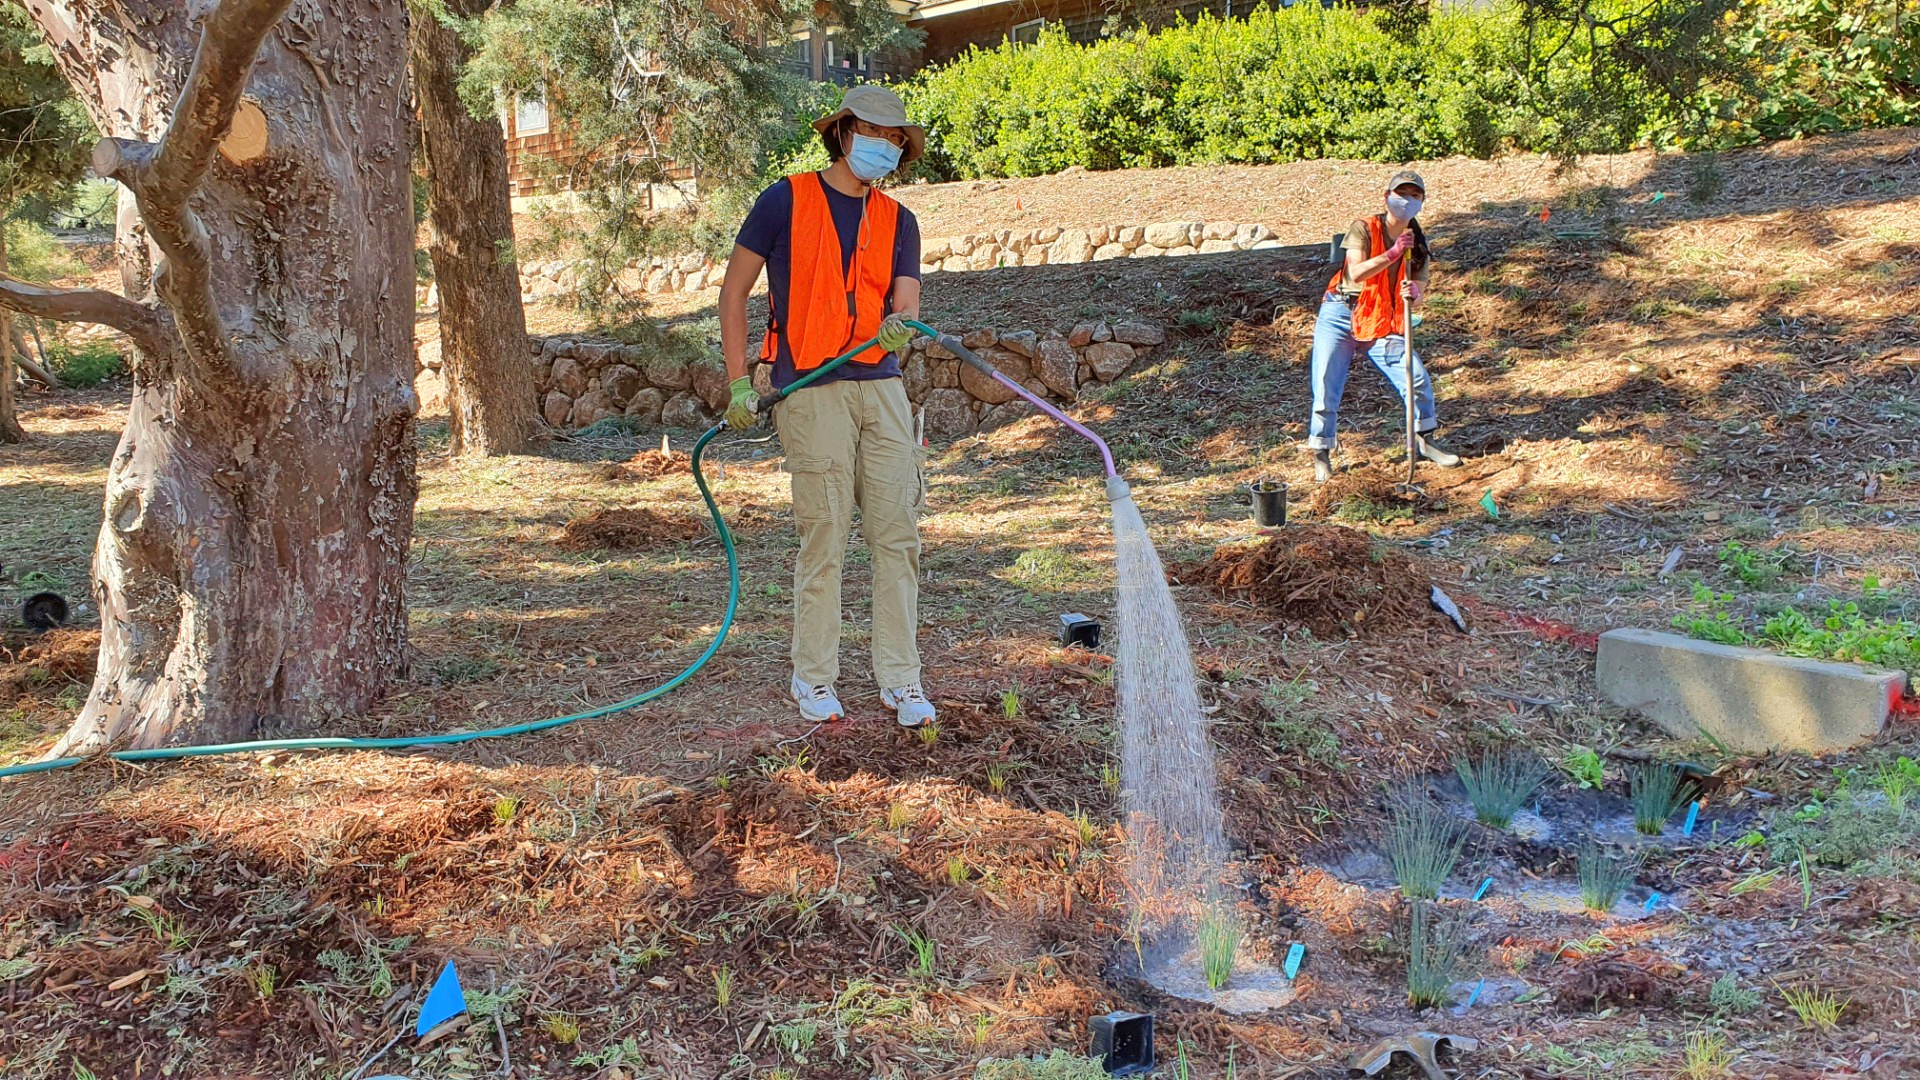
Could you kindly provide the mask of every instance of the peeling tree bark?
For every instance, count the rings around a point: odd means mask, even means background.
[[[229,0],[181,5],[170,0],[25,0],[68,78],[107,138],[95,151],[96,168],[124,184],[118,248],[127,297],[89,290],[53,290],[0,277],[0,304],[46,317],[106,322],[135,340],[133,404],[110,470],[93,572],[103,634],[96,680],[82,713],[53,754],[222,741],[314,728],[369,708],[405,663],[404,565],[414,506],[411,243],[405,11],[401,0]],[[236,163],[217,150],[243,97],[266,116],[266,151]]]
[[[456,32],[424,11],[414,11],[411,26],[411,67],[426,157],[431,231],[429,249],[440,299],[441,368],[447,379],[452,452],[458,455],[488,455],[524,452],[536,429],[531,363],[517,271],[512,252],[513,230],[504,136],[497,118],[475,119],[458,99],[457,80],[470,51]],[[476,16],[489,0],[448,0],[448,10],[461,17]]]
[[[0,443],[13,444],[25,442],[26,436],[17,418],[14,394],[15,372],[14,363],[16,330],[12,322],[12,311],[4,306],[0,306]],[[9,266],[4,227],[0,227],[0,275],[4,275]]]

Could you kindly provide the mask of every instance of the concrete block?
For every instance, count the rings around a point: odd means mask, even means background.
[[[1619,629],[1600,635],[1596,675],[1599,689],[1613,703],[1636,710],[1676,737],[1691,738],[1706,733],[1737,752],[1760,752],[1774,749],[1822,752],[1849,748],[1876,737],[1906,685],[1905,674],[1858,665],[1799,658],[1642,629]]]

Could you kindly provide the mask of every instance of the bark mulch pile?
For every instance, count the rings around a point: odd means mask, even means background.
[[[11,704],[39,689],[89,681],[94,673],[100,638],[98,630],[61,629],[39,634],[7,634],[0,637],[0,705]]]
[[[560,546],[574,550],[593,549],[628,550],[648,548],[664,542],[684,542],[692,539],[708,529],[704,521],[685,514],[667,514],[643,507],[602,509],[569,521],[558,540]]]
[[[1439,617],[1430,606],[1431,574],[1407,554],[1381,545],[1367,532],[1333,525],[1305,525],[1286,528],[1259,542],[1220,547],[1209,560],[1188,567],[1182,575],[1184,583],[1204,585],[1230,600],[1246,600],[1265,613],[1303,624],[1320,635],[1382,628],[1401,629]]]
[[[610,463],[602,470],[604,479],[612,481],[637,482],[651,481],[665,476],[691,474],[691,463],[689,455],[652,449],[640,451],[625,463]]]

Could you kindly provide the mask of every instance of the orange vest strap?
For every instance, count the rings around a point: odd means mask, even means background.
[[[853,258],[847,265],[820,174],[807,173],[789,177],[793,198],[790,239],[791,263],[784,325],[769,327],[760,358],[771,361],[777,354],[780,335],[784,335],[797,372],[806,372],[837,356],[855,343],[875,337],[885,316],[886,300],[891,290],[899,204],[881,191],[869,189]],[[887,356],[876,346],[855,357],[852,362],[878,366]]]

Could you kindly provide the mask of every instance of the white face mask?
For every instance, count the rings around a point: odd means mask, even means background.
[[[1396,193],[1387,195],[1387,205],[1391,214],[1401,221],[1409,221],[1417,216],[1423,205],[1423,199],[1415,197],[1406,197]]]

